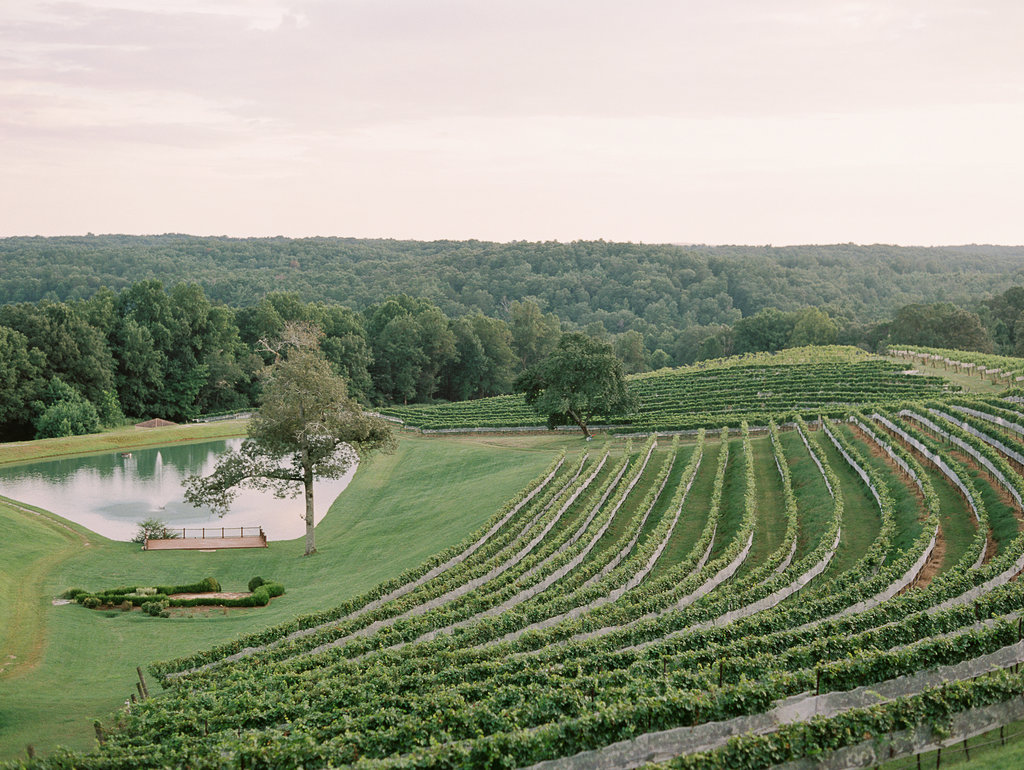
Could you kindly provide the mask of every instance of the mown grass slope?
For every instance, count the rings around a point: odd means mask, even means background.
[[[215,552],[142,552],[136,544],[114,542],[88,532],[89,547],[49,520],[10,506],[0,506],[0,524],[6,533],[0,555],[0,627],[5,630],[0,656],[35,654],[32,665],[13,667],[0,676],[0,758],[22,757],[29,742],[43,753],[59,744],[85,750],[95,743],[91,723],[115,710],[134,689],[134,667],[216,645],[249,632],[330,606],[398,574],[466,536],[539,471],[569,439],[562,437],[429,439],[403,435],[396,454],[375,457],[360,470],[317,529],[319,554],[306,558],[300,541],[273,542],[268,549]],[[52,606],[49,601],[67,587],[95,589],[123,584],[152,584],[196,579],[214,575],[226,590],[243,590],[255,574],[283,582],[288,592],[264,609],[197,610],[193,618],[153,619],[136,612],[90,612],[76,605]]]

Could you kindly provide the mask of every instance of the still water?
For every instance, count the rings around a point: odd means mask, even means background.
[[[207,509],[194,507],[183,500],[183,481],[188,475],[210,473],[220,455],[241,445],[241,439],[231,439],[132,451],[128,457],[118,452],[55,460],[0,468],[0,495],[49,510],[111,539],[127,541],[134,537],[140,521],[150,518],[161,519],[171,527],[262,527],[269,540],[281,540],[301,537],[305,530],[303,497],[278,499],[272,493],[241,489],[226,516],[218,517]],[[317,481],[314,488],[315,518],[317,524],[354,474],[353,468],[344,478],[331,481]]]

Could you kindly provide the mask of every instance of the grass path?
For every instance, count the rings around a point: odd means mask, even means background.
[[[0,528],[3,532],[3,569],[0,573],[0,641],[0,676],[16,678],[31,670],[41,659],[45,643],[45,618],[46,605],[43,588],[47,575],[61,562],[90,543],[84,532],[38,510],[0,498]]]
[[[950,568],[962,558],[971,544],[977,528],[977,523],[971,510],[959,491],[946,476],[929,463],[923,466],[939,500],[940,506],[940,522],[945,546],[945,550],[939,570],[941,572]]]
[[[791,479],[799,517],[797,540],[797,549],[793,560],[798,560],[814,550],[833,515],[833,502],[820,471],[814,463],[807,449],[796,431],[780,432],[780,440],[790,469]]]
[[[787,528],[782,480],[776,466],[770,439],[766,437],[759,437],[751,441],[753,452],[757,517],[753,543],[748,560],[754,567],[766,561],[775,550],[780,547]]]
[[[709,562],[719,558],[736,537],[744,514],[744,497],[746,486],[746,461],[744,457],[742,439],[734,437],[731,441],[729,460],[726,470],[722,490],[719,523]],[[742,575],[748,562],[744,562],[737,574]]]
[[[877,503],[860,478],[820,429],[811,433],[810,440],[816,444],[839,479],[844,506],[840,546],[829,566],[815,586],[817,590],[826,590],[827,582],[835,576],[840,575],[863,557],[878,536],[881,528],[881,516]]]
[[[88,750],[94,742],[93,719],[107,720],[134,688],[135,667],[217,645],[246,633],[329,607],[415,565],[473,532],[508,499],[545,468],[561,447],[582,448],[579,439],[560,436],[509,437],[421,437],[402,434],[396,454],[375,457],[362,467],[317,528],[319,554],[305,559],[301,540],[275,542],[267,549],[203,552],[144,552],[135,544],[110,541],[58,518],[29,515],[9,505],[0,505],[0,525],[5,533],[0,558],[0,618],[4,646],[21,661],[35,649],[35,665],[12,667],[0,676],[0,759],[23,757],[27,743],[43,754],[59,745]],[[214,575],[226,590],[243,590],[253,574],[275,579],[286,585],[287,593],[264,609],[196,610],[191,616],[167,619],[145,618],[140,612],[88,611],[76,605],[52,606],[51,599],[69,587],[97,588],[130,583],[152,584],[196,579]],[[82,444],[71,443],[69,451],[81,451]]]
[[[895,526],[892,544],[887,554],[885,564],[891,564],[904,551],[911,547],[922,530],[920,519],[924,514],[922,498],[919,491],[912,481],[897,473],[895,463],[872,441],[851,425],[844,423],[834,428],[843,432],[847,438],[857,446],[870,470],[886,484],[893,502],[893,515]]]
[[[661,556],[648,577],[648,581],[655,581],[673,568],[692,548],[700,536],[706,524],[709,513],[709,502],[713,486],[720,442],[708,439],[705,444],[703,456],[692,486],[683,504],[680,518]]]

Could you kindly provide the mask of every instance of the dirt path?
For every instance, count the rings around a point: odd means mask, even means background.
[[[247,597],[251,595],[249,592],[218,592],[214,593],[187,593],[170,595],[168,598],[175,599],[190,599],[205,598],[212,599],[237,599]]]

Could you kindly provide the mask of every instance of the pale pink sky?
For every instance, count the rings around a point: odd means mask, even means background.
[[[1018,0],[721,0],[513,0],[0,0],[0,236],[100,232],[537,240],[593,239],[722,243],[894,242],[907,244],[1024,243],[1024,4]]]

